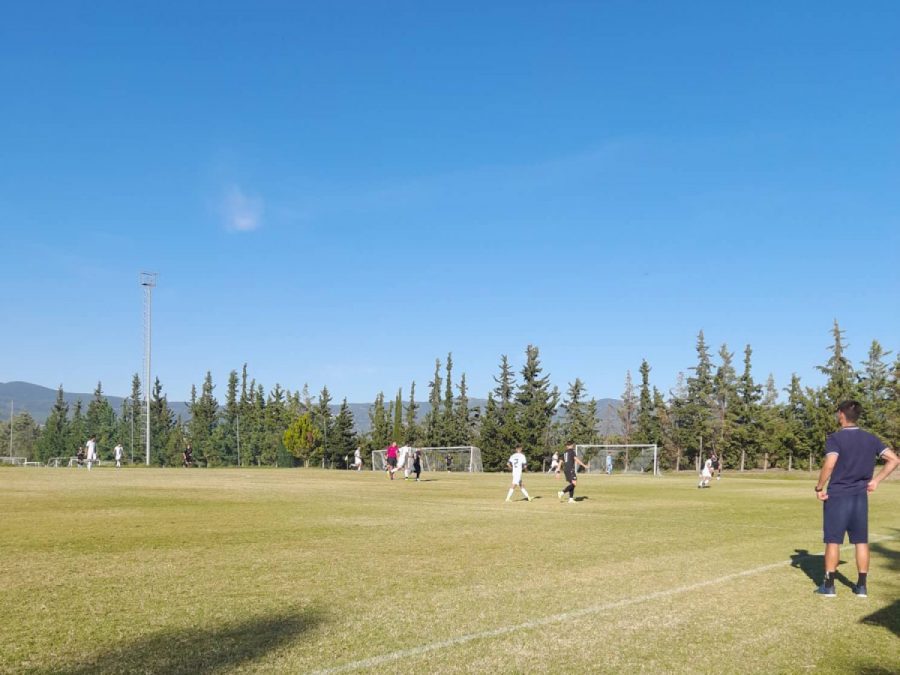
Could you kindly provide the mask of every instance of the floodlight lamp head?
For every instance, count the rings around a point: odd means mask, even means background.
[[[154,272],[140,272],[139,279],[140,285],[147,287],[155,287],[157,283],[158,273]]]

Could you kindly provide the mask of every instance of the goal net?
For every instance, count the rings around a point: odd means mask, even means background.
[[[421,471],[483,472],[483,466],[480,448],[473,446],[449,446],[447,447],[435,447],[411,448],[406,459],[406,466],[398,465],[398,471],[402,471],[407,468],[411,473],[416,450],[421,453]],[[385,471],[387,467],[386,450],[378,450],[372,452],[372,471]]]
[[[587,473],[645,473],[653,475],[659,475],[658,453],[658,446],[652,444],[588,445],[576,445],[576,455],[588,466]]]

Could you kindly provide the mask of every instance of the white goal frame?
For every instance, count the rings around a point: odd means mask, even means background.
[[[605,459],[602,465],[598,462],[592,460],[610,453],[616,458],[623,456],[628,457],[632,450],[639,451],[634,454],[639,457],[646,451],[652,450],[652,475],[657,476],[661,475],[659,468],[658,445],[654,444],[579,444],[575,446],[577,458],[584,460],[585,450],[599,450],[588,463],[587,473],[605,473]],[[625,464],[624,473],[645,473],[647,472],[635,467],[629,469],[630,458]]]
[[[436,447],[412,447],[406,461],[406,467],[398,465],[397,471],[407,468],[411,473],[416,450],[421,452],[421,467],[423,471],[446,471],[446,455],[451,454],[451,471],[472,473],[477,472],[483,472],[483,466],[480,448],[476,446],[440,446]],[[372,471],[385,471],[387,466],[386,459],[386,450],[376,450],[371,453]],[[468,452],[467,460],[462,457]]]

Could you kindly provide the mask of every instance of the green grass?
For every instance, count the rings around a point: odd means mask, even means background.
[[[578,504],[560,504],[555,497],[561,482],[549,476],[526,475],[526,484],[536,501],[504,504],[508,475],[425,474],[427,482],[388,481],[382,474],[301,470],[97,470],[9,468],[0,470],[0,669],[4,672],[308,672],[367,661],[360,669],[375,672],[628,672],[889,673],[900,669],[900,483],[884,483],[870,502],[870,531],[874,541],[868,600],[857,599],[839,582],[837,600],[815,597],[812,592],[821,573],[820,512],[808,473],[781,478],[728,475],[709,490],[696,490],[694,477],[586,476],[578,484]],[[846,548],[842,571],[855,582],[851,548]],[[425,646],[434,647],[381,661],[368,659]]]

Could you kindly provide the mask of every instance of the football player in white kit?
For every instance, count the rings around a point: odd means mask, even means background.
[[[409,480],[409,469],[408,460],[410,456],[411,450],[410,446],[404,445],[398,449],[398,462],[395,471],[401,467],[403,468],[405,480]]]
[[[509,457],[508,464],[512,469],[512,483],[505,501],[510,502],[515,488],[518,487],[526,500],[530,502],[531,498],[524,487],[522,480],[522,474],[526,467],[527,461],[526,456],[523,454],[521,446],[517,446],[514,453]]]
[[[89,472],[92,467],[92,463],[98,462],[97,461],[96,437],[92,435],[89,439],[86,444],[87,456],[87,465]]]
[[[697,487],[699,488],[710,487],[709,483],[712,476],[713,466],[712,458],[707,458],[704,463],[699,482]]]
[[[358,446],[354,453],[354,462],[353,466],[355,467],[356,471],[361,471],[363,464],[361,453],[361,448]]]
[[[124,453],[124,449],[121,443],[117,443],[114,449],[114,456],[116,464],[116,468],[121,468],[121,461]]]
[[[550,467],[548,473],[559,475],[560,471],[559,454],[558,452],[554,452],[551,459]]]

